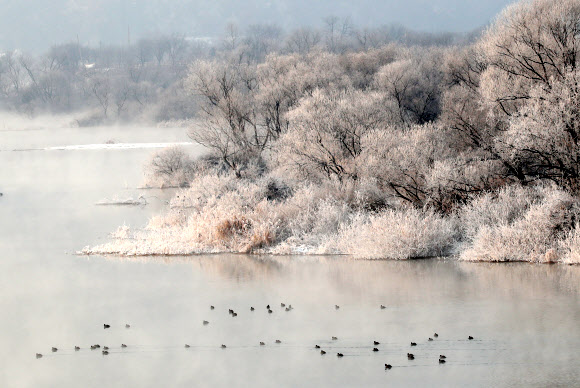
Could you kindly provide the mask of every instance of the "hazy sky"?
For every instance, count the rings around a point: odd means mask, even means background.
[[[75,41],[78,33],[81,43],[93,45],[126,42],[128,26],[130,28],[132,39],[162,33],[178,33],[190,36],[220,36],[227,22],[235,22],[241,27],[258,23],[275,23],[287,30],[300,25],[319,26],[323,17],[332,16],[350,16],[356,26],[377,26],[385,24],[399,23],[410,28],[427,31],[469,31],[487,23],[513,0],[1,0],[0,13],[0,50],[19,48],[26,50],[45,50],[52,44]]]

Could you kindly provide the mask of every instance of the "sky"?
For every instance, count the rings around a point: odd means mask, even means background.
[[[142,37],[175,33],[193,37],[217,37],[222,34],[227,23],[236,23],[242,29],[248,25],[263,23],[280,25],[285,31],[301,26],[321,26],[323,18],[330,16],[349,17],[356,26],[371,27],[397,23],[416,30],[432,32],[436,31],[467,32],[487,24],[512,0],[307,0],[1,0],[0,13],[0,50],[19,49],[26,51],[43,51],[55,44],[76,41],[93,46],[122,43]]]

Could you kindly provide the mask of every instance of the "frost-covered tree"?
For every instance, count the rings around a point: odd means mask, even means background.
[[[292,124],[289,131],[279,139],[276,149],[279,163],[292,171],[301,173],[306,178],[315,180],[337,178],[340,182],[347,178],[356,180],[358,176],[355,161],[362,151],[361,139],[369,132],[385,125],[386,122],[382,96],[377,93],[365,93],[357,91],[326,93],[320,90],[316,90],[311,97],[304,98],[298,107],[287,114]]]
[[[190,131],[191,138],[197,142],[207,147],[220,156],[225,164],[239,175],[241,165],[250,158],[257,156],[264,150],[269,140],[269,132],[260,124],[259,115],[256,109],[254,97],[257,86],[255,67],[242,64],[223,63],[215,61],[199,61],[191,66],[187,82],[187,87],[200,98],[199,106],[200,110],[200,115],[199,119]]]

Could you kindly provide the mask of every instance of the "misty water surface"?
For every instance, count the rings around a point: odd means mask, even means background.
[[[271,387],[410,386],[575,386],[580,379],[580,267],[519,264],[495,265],[436,260],[405,262],[355,261],[342,257],[271,257],[228,255],[164,258],[112,258],[76,256],[74,251],[103,241],[120,225],[143,226],[149,217],[162,211],[173,191],[141,190],[143,165],[153,151],[149,149],[21,151],[11,150],[107,142],[183,142],[189,140],[182,129],[105,128],[91,129],[46,129],[26,131],[0,130],[0,236],[0,310],[0,387],[13,387],[238,386]],[[94,206],[102,198],[137,196],[142,193],[149,198],[147,207]],[[112,347],[108,357],[87,348],[95,343]],[[286,312],[279,303],[293,304],[294,310]],[[438,363],[440,353],[448,356],[445,366]],[[373,340],[380,341],[379,352],[372,352]],[[324,357],[313,347],[317,344],[328,352]],[[433,342],[426,341],[435,331],[440,335]],[[233,319],[227,312],[231,307],[239,314]],[[407,360],[407,351],[417,355],[414,361]],[[385,362],[394,365],[392,370],[384,371]],[[270,304],[274,312],[268,315],[265,305]],[[36,352],[44,354],[43,359],[35,359]],[[341,352],[346,356],[338,360],[335,353]],[[111,329],[103,330],[103,323],[111,324]],[[61,349],[52,354],[52,345]]]

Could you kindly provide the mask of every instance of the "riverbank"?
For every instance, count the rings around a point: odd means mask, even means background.
[[[158,255],[186,255],[208,253],[244,253],[286,255],[347,255],[359,259],[390,259],[401,260],[430,257],[454,257],[464,261],[557,263],[580,264],[580,239],[576,222],[580,213],[578,200],[554,186],[544,185],[533,187],[508,186],[498,192],[480,195],[451,213],[444,215],[428,209],[386,206],[379,209],[368,209],[370,186],[319,185],[299,184],[270,176],[256,179],[239,179],[232,175],[208,174],[194,178],[189,188],[179,191],[172,200],[167,213],[153,217],[143,229],[134,229],[124,226],[111,234],[110,242],[82,249],[81,254],[137,256]]]

